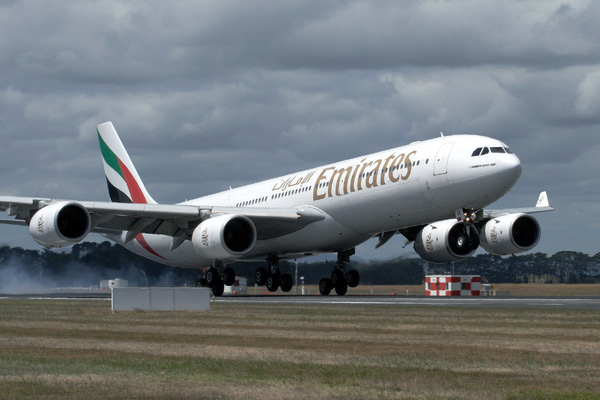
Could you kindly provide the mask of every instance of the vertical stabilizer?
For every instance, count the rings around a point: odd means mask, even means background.
[[[146,189],[133,164],[114,127],[110,121],[97,126],[97,130],[103,161],[104,169],[111,201],[115,202],[128,203],[156,204]]]

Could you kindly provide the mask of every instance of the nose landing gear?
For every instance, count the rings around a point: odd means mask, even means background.
[[[482,219],[482,210],[466,209],[458,209],[455,213],[457,220],[464,222],[464,228],[463,232],[457,235],[455,241],[455,245],[459,251],[459,254],[464,251],[465,253],[478,248],[480,243],[479,233],[475,225],[476,222]]]

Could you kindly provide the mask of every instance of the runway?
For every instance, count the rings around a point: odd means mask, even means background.
[[[463,307],[506,308],[554,308],[600,310],[600,297],[539,297],[535,298],[521,297],[457,297],[393,296],[272,296],[232,296],[216,298],[212,301],[219,303],[228,303],[297,304],[311,304],[344,305],[348,306],[355,305],[410,306]]]
[[[414,296],[322,296],[316,295],[304,296],[282,295],[258,295],[256,296],[225,296],[213,298],[212,302],[217,304],[221,303],[270,304],[301,304],[353,306],[363,305],[401,307],[420,306],[443,307],[511,308],[547,308],[593,310],[600,310],[600,296],[580,297],[436,297]],[[45,300],[67,299],[72,300],[110,300],[110,292],[95,293],[70,291],[33,294],[0,294],[0,301],[4,299]]]

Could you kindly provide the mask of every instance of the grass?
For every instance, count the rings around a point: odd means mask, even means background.
[[[358,399],[373,398],[424,399],[600,399],[600,314],[596,311],[544,309],[499,309],[424,307],[223,304],[214,303],[210,312],[137,312],[111,314],[108,301],[5,300],[0,300],[0,398],[14,399],[61,398],[111,399],[138,398],[290,399],[323,398]]]

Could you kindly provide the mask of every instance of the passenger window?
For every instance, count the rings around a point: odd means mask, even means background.
[[[489,153],[489,149],[486,147],[484,148],[483,149],[481,153],[481,155],[484,155]]]
[[[482,148],[478,148],[472,153],[472,157],[479,156],[481,152]]]

